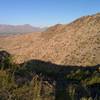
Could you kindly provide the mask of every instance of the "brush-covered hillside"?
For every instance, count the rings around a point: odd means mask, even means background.
[[[38,59],[48,61],[50,61],[57,64],[74,65],[89,65],[87,66],[95,65],[100,63],[100,13],[98,13],[94,15],[84,16],[68,24],[64,25],[58,24],[47,29],[46,31],[42,32],[27,34],[21,35],[17,35],[4,37],[0,37],[0,49],[4,49],[6,50],[15,56],[16,59],[17,57],[17,62],[22,62],[25,60],[34,59]]]
[[[0,51],[0,100],[100,100],[100,64],[93,66],[80,66],[62,65],[58,65],[50,62],[46,62],[41,60],[37,60],[33,59],[23,63],[19,64],[15,64],[13,61],[12,57],[9,52],[4,51]]]

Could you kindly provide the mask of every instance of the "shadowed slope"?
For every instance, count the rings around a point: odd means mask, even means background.
[[[25,69],[31,73],[35,73],[35,74],[39,75],[40,79],[42,79],[43,82],[45,82],[45,81],[49,83],[55,89],[54,94],[55,92],[55,100],[71,100],[70,96],[68,95],[70,95],[68,91],[68,90],[71,85],[74,86],[75,84],[76,88],[76,93],[75,93],[76,95],[74,99],[77,100],[81,100],[79,99],[85,96],[86,97],[91,97],[95,98],[97,96],[98,100],[100,97],[99,98],[100,94],[100,91],[99,93],[100,85],[100,72],[99,74],[100,70],[100,64],[99,64],[95,66],[76,66],[66,65],[68,66],[61,65],[57,65],[50,62],[48,62],[37,60],[31,60],[25,63],[19,65],[24,67],[23,68],[25,71]],[[93,83],[85,82],[85,80],[90,78],[93,77],[95,78],[95,73],[94,75],[95,71],[98,75],[98,81],[94,81]],[[85,91],[85,84],[87,89]],[[55,86],[54,84],[55,81]],[[95,93],[94,91],[95,89]],[[16,74],[17,76],[17,73]],[[42,94],[43,96],[43,93]]]

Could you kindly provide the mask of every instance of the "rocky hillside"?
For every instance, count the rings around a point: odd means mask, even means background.
[[[11,36],[7,37],[0,37],[0,48],[6,50],[14,55],[15,55],[18,60],[18,62],[22,62],[25,60],[34,59],[38,59],[48,61],[59,64],[72,65],[91,65],[100,64],[100,13],[98,13],[98,14],[86,16],[80,18],[69,24],[64,25],[58,24],[49,28],[44,32],[28,34]]]

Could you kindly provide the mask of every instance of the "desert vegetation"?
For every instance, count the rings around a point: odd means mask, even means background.
[[[5,51],[0,51],[0,100],[100,100],[100,65],[92,66],[81,66],[61,65],[57,65],[50,62],[48,62],[37,60],[32,60],[19,64],[15,64],[12,59],[11,55]]]

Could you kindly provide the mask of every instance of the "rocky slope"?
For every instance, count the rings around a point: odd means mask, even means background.
[[[34,59],[38,59],[42,60],[49,61],[59,64],[72,65],[91,65],[100,64],[100,13],[98,13],[98,14],[86,16],[80,18],[69,24],[65,25],[58,24],[49,28],[44,32],[32,33],[30,34],[18,35],[6,37],[0,37],[0,47],[1,49],[5,49],[9,52],[16,56],[18,60],[18,62],[22,62],[25,60]]]

